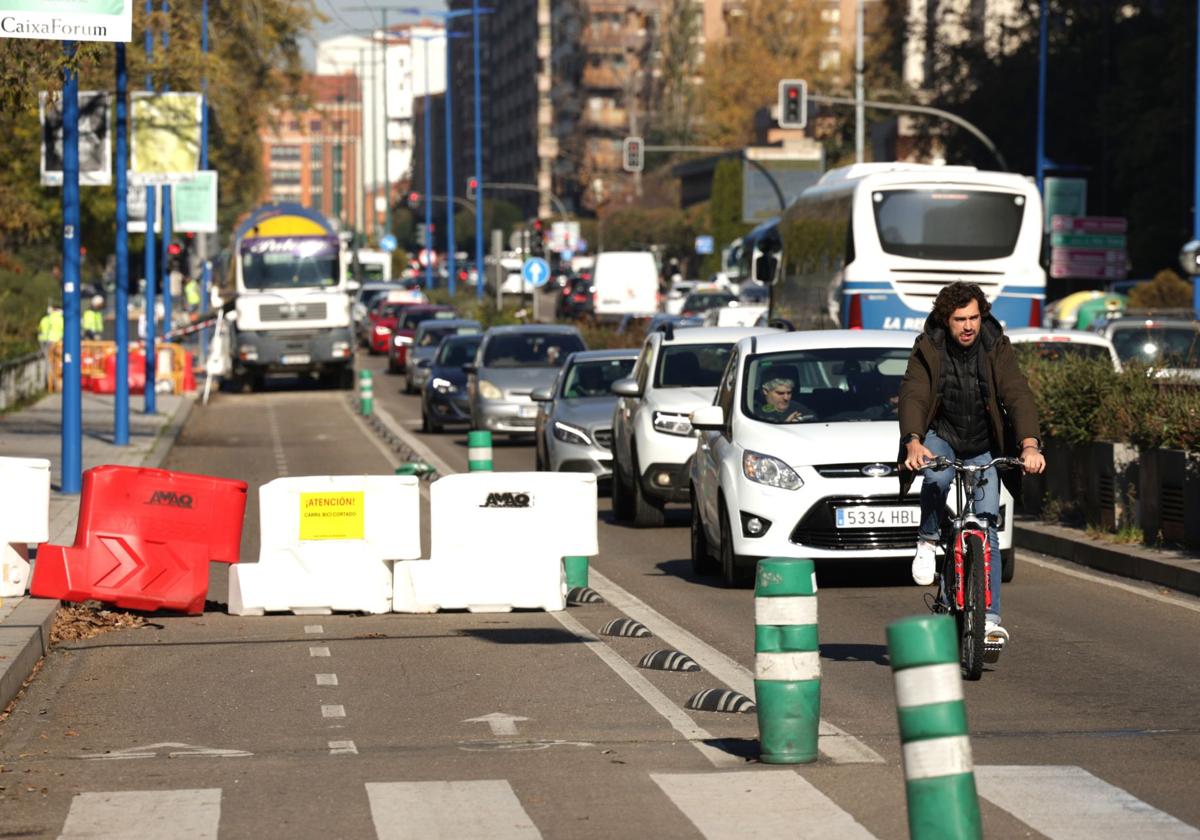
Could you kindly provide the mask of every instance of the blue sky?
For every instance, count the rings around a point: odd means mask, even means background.
[[[393,10],[404,7],[427,9],[433,11],[446,10],[445,0],[405,0],[386,2],[379,0],[316,0],[316,6],[329,20],[314,27],[312,36],[315,41],[351,32],[368,30],[381,23],[380,11],[359,10],[359,7],[372,6],[378,10],[386,7]],[[313,64],[315,50],[312,43],[305,45],[304,55],[309,66]],[[392,10],[389,14],[389,22],[398,22],[406,18]]]

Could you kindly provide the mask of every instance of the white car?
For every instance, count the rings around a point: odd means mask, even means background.
[[[1096,333],[1070,329],[1044,329],[1031,327],[1008,329],[1004,333],[1015,347],[1024,346],[1036,351],[1042,358],[1057,359],[1065,356],[1109,359],[1113,364],[1114,370],[1119,372],[1121,368],[1120,360],[1114,346],[1110,340]]]
[[[682,310],[684,300],[697,284],[697,281],[687,280],[678,280],[671,283],[664,305],[664,312],[673,315],[679,315]]]
[[[699,430],[696,452],[689,471],[692,502],[692,563],[697,573],[719,572],[727,586],[750,580],[757,558],[773,556],[831,560],[851,559],[908,560],[914,555],[919,514],[920,477],[901,501],[898,480],[899,427],[896,411],[899,387],[916,334],[897,331],[824,330],[765,334],[742,339],[733,350],[712,404],[692,412],[692,425]],[[1005,580],[1012,578],[1012,498],[1001,489],[1000,542]],[[766,390],[786,392],[779,382],[793,382],[791,402],[774,406]]]
[[[688,462],[697,449],[689,416],[693,410],[711,403],[733,344],[748,336],[769,334],[775,331],[764,328],[714,328],[696,327],[676,330],[670,326],[647,335],[630,378],[615,382],[611,390],[620,397],[613,415],[613,510],[618,519],[631,520],[639,527],[660,526],[664,521],[664,505],[670,502],[689,502]]]

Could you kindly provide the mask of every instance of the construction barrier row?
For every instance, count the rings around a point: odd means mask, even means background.
[[[152,469],[102,465],[85,472],[75,541],[71,546],[47,545],[49,462],[0,458],[5,518],[0,521],[6,594],[23,594],[29,573],[25,543],[41,543],[29,585],[32,595],[71,601],[96,600],[131,609],[202,613],[207,599],[209,562],[230,563],[228,609],[232,615],[260,615],[271,612],[328,613],[335,611],[428,613],[447,608],[492,612],[519,608],[564,609],[567,590],[563,558],[597,554],[597,492],[595,476],[582,474],[484,473],[447,476],[431,484],[431,556],[421,560],[419,480],[414,475],[282,477],[259,488],[260,552],[257,563],[239,564],[247,485],[240,481]]]
[[[116,343],[112,341],[93,341],[85,340],[81,342],[80,367],[83,390],[104,394],[116,393],[116,366],[117,360]],[[155,378],[159,388],[175,394],[189,393],[196,391],[195,362],[193,354],[177,344],[165,343],[157,346]],[[128,386],[131,393],[143,393],[145,386],[145,346],[141,342],[129,344]],[[61,391],[63,355],[62,342],[56,342],[48,347],[49,371],[48,389],[52,392]]]

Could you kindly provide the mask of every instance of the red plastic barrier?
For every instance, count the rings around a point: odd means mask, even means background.
[[[145,380],[145,363],[143,350],[138,349],[129,351],[128,377],[130,393],[135,394],[143,393]],[[115,354],[105,357],[103,377],[93,378],[91,390],[99,394],[115,394],[116,388],[116,366],[117,358]]]
[[[74,546],[43,545],[39,547],[30,586],[31,595],[73,601],[97,600],[128,609],[145,610],[168,609],[198,614],[203,612],[207,592],[210,561],[233,563],[238,562],[247,491],[246,482],[177,472],[106,465],[84,472],[81,505]]]
[[[184,351],[184,364],[182,378],[182,390],[186,393],[192,393],[196,391],[197,387],[194,368],[194,357],[192,353]]]

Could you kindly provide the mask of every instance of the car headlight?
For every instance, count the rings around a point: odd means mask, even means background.
[[[493,400],[499,400],[503,398],[503,394],[501,390],[493,384],[486,380],[479,380],[478,391],[479,395],[482,399]]]
[[[781,489],[792,490],[800,489],[803,485],[803,481],[791,467],[778,458],[751,451],[745,451],[743,455],[743,471],[746,478],[752,481]]]
[[[394,339],[395,346],[406,346],[412,344],[413,338],[408,336],[401,336],[397,335]]]
[[[564,442],[588,446],[591,445],[591,440],[584,430],[575,426],[558,421],[555,421],[553,425],[553,436],[557,439]]]
[[[448,394],[457,392],[458,388],[453,382],[441,377],[437,377],[432,379],[430,386],[435,390],[443,394]]]
[[[690,436],[693,431],[689,416],[684,414],[655,411],[652,418],[653,427],[658,431],[679,436]]]

